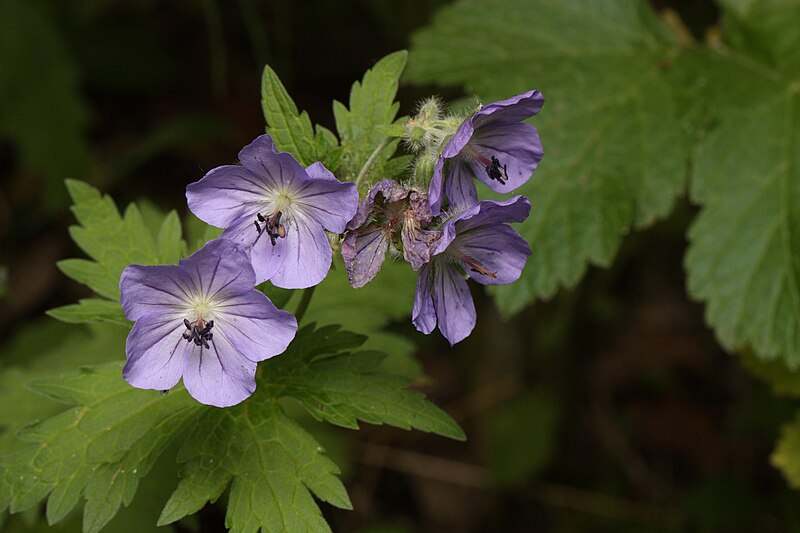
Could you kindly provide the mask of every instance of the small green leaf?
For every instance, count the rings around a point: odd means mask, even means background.
[[[342,173],[345,178],[351,180],[355,178],[370,156],[388,136],[399,107],[394,100],[397,91],[399,78],[405,67],[407,56],[407,51],[398,51],[387,56],[376,63],[373,68],[366,72],[362,81],[353,83],[350,95],[350,109],[335,100],[333,107],[338,132],[342,140],[344,155],[342,163]],[[381,169],[383,165],[396,152],[397,142],[392,142],[383,148],[366,179],[370,182],[370,176],[382,176]]]
[[[330,131],[318,128],[315,136],[314,128],[308,115],[304,110],[301,114],[275,72],[269,66],[265,66],[262,78],[262,107],[264,116],[267,123],[267,131],[272,137],[278,150],[289,152],[303,165],[307,166],[323,159],[337,144],[335,137]]]
[[[784,425],[781,431],[781,435],[770,459],[772,465],[782,472],[788,483],[793,489],[800,489],[800,412],[795,419],[795,420]]]
[[[106,322],[126,326],[130,326],[130,322],[126,319],[119,303],[109,300],[97,298],[92,298],[88,299],[82,299],[76,304],[72,304],[49,310],[47,314],[52,317],[67,323]]]
[[[76,243],[93,260],[79,259],[60,260],[57,265],[65,275],[90,287],[94,292],[109,300],[96,299],[84,300],[78,304],[53,310],[50,316],[70,322],[86,322],[96,320],[125,323],[120,311],[114,310],[114,306],[119,306],[119,279],[123,269],[130,264],[142,264],[146,265],[176,263],[186,252],[186,244],[181,238],[181,226],[177,215],[173,210],[159,221],[157,231],[151,231],[137,206],[132,203],[121,217],[111,197],[101,195],[96,189],[80,181],[67,180],[66,184],[74,203],[72,209],[80,225],[70,227],[70,234]]]

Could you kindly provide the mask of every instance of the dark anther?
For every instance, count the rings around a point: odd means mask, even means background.
[[[185,319],[184,320],[184,324],[191,332],[184,332],[182,336],[188,342],[194,342],[196,346],[202,346],[207,349],[210,347],[208,343],[213,338],[213,334],[210,332],[214,325],[214,321],[212,320],[205,324],[201,319],[194,324]]]
[[[272,245],[274,246],[278,238],[284,238],[287,231],[285,225],[280,223],[282,215],[282,212],[279,211],[274,214],[266,218],[258,212],[257,215],[257,219],[254,223],[259,235],[264,231],[269,237]],[[263,229],[259,224],[260,221],[264,224]]]
[[[491,179],[496,180],[503,184],[508,180],[507,171],[507,165],[502,165],[501,167],[499,160],[495,156],[491,156],[491,160],[490,164],[486,165],[485,168],[487,174]]]

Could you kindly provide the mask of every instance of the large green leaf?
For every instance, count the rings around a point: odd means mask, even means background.
[[[705,74],[710,95],[729,95],[708,107],[716,126],[699,146],[693,168],[691,197],[704,207],[689,232],[691,244],[686,257],[689,291],[696,298],[707,301],[706,316],[723,345],[732,350],[750,347],[762,359],[780,359],[791,368],[800,367],[800,97],[800,73],[791,65],[775,65],[766,59],[758,61],[751,56],[752,49],[740,50],[740,36],[762,26],[765,20],[780,19],[781,8],[762,20],[759,14],[775,3],[754,1],[752,8],[738,10],[743,26],[732,25],[729,29],[735,39],[709,52]],[[771,37],[763,27],[758,41],[779,47],[784,36],[777,24]],[[759,21],[748,18],[758,15]]]
[[[208,501],[215,501],[230,482],[231,487],[225,524],[234,532],[277,531],[330,531],[312,496],[312,492],[320,499],[341,508],[352,508],[344,486],[336,475],[339,471],[335,464],[322,454],[323,449],[310,435],[288,417],[271,397],[257,395],[252,400],[232,409],[210,412],[198,421],[195,431],[189,436],[179,455],[179,461],[187,463],[182,473],[182,480],[165,507],[158,523],[166,524],[195,512]]]
[[[36,390],[56,400],[75,406],[53,417],[29,427],[19,433],[19,438],[32,444],[0,459],[3,475],[0,479],[0,505],[16,512],[28,509],[47,496],[47,518],[52,523],[61,520],[73,509],[82,496],[87,500],[84,509],[84,531],[99,531],[116,513],[120,506],[131,502],[140,478],[148,473],[153,463],[200,406],[183,391],[175,391],[164,398],[157,392],[134,389],[122,380],[120,363],[109,363],[63,377],[40,380],[33,385]]]
[[[496,290],[500,308],[507,313],[521,308],[537,296],[550,297],[560,285],[572,286],[582,277],[588,263],[608,266],[618,249],[621,237],[633,227],[642,227],[667,214],[684,185],[688,142],[679,122],[676,99],[665,73],[676,46],[645,0],[579,0],[567,2],[556,0],[461,0],[440,11],[431,25],[413,36],[407,80],[414,82],[459,84],[479,94],[486,103],[536,88],[544,93],[547,104],[536,119],[546,154],[533,178],[515,193],[530,196],[533,208],[530,218],[519,229],[534,251],[519,283]]]

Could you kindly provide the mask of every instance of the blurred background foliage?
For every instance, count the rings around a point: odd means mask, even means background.
[[[466,444],[377,426],[355,433],[308,425],[342,468],[356,510],[349,512],[323,508],[334,531],[383,532],[428,531],[616,531],[645,530],[736,531],[800,531],[800,499],[768,461],[782,424],[793,419],[798,402],[789,395],[776,395],[755,373],[777,383],[778,392],[797,394],[796,378],[781,364],[766,366],[745,350],[740,360],[724,353],[703,320],[703,306],[688,300],[683,266],[687,230],[697,211],[673,183],[671,195],[647,215],[622,213],[645,230],[633,231],[601,258],[608,269],[573,267],[559,278],[577,286],[567,291],[551,281],[526,282],[504,294],[501,307],[522,311],[508,320],[479,288],[473,287],[480,316],[474,335],[451,350],[438,335],[419,336],[406,316],[414,278],[394,267],[382,273],[370,293],[348,292],[341,268],[333,272],[307,314],[322,323],[340,319],[382,332],[369,342],[396,355],[388,364],[408,375],[463,425],[470,439]],[[151,0],[0,0],[0,329],[5,338],[0,359],[0,412],[7,431],[0,433],[0,449],[12,437],[8,429],[59,411],[58,405],[26,404],[25,376],[123,357],[124,328],[71,327],[42,316],[44,311],[91,295],[88,290],[65,279],[54,262],[80,254],[66,233],[72,218],[63,179],[83,179],[112,195],[121,207],[144,197],[153,212],[176,209],[185,220],[184,188],[210,168],[233,161],[239,148],[264,130],[259,89],[262,66],[270,64],[300,107],[316,122],[333,129],[332,100],[346,101],[352,82],[386,53],[410,46],[412,32],[429,23],[444,1],[194,0],[170,2]],[[156,466],[132,504],[107,527],[111,531],[148,531],[175,480],[175,464]],[[680,16],[691,39],[719,32],[720,10],[711,1],[657,0],[653,7]],[[488,18],[475,11],[473,31],[511,53],[510,35],[490,23],[494,15],[514,16],[502,2],[484,2]],[[451,100],[466,96],[459,87],[400,86],[401,114],[412,113],[415,101],[433,91]],[[210,505],[197,516],[176,526],[181,531],[222,531],[223,511]],[[540,128],[546,151],[571,142],[545,107]],[[5,518],[4,531],[49,530],[39,512]],[[504,74],[489,64],[471,88],[479,91]],[[549,301],[524,306],[530,291],[547,293]],[[411,75],[420,83],[437,79],[420,74],[412,48]],[[79,515],[54,530],[78,531]],[[520,83],[537,83],[534,74],[512,73]],[[463,82],[463,70],[437,81]],[[554,73],[540,66],[543,84]],[[754,40],[753,33],[741,32],[739,41]],[[685,107],[695,117],[698,103]],[[525,59],[536,65],[536,50]],[[370,311],[376,297],[386,301]],[[800,440],[790,433],[784,445]],[[544,93],[552,104],[560,95]],[[679,182],[686,177],[671,165]]]

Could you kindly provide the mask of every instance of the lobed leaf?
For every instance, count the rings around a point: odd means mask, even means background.
[[[365,287],[353,289],[349,284],[341,258],[337,253],[333,269],[322,283],[318,285],[304,319],[321,325],[338,324],[347,330],[366,336],[364,349],[379,350],[388,354],[385,365],[391,367],[392,372],[415,377],[422,372],[413,355],[415,344],[412,339],[418,335],[410,321],[416,275],[407,264],[387,259],[377,277]],[[406,325],[398,332],[386,329],[393,321],[401,321]]]
[[[761,1],[746,9],[737,4],[741,25],[728,28],[735,38],[729,47],[722,44],[708,54],[707,81],[711,95],[728,93],[728,97],[710,109],[716,126],[698,147],[692,177],[691,198],[703,207],[689,231],[690,246],[685,259],[690,295],[706,302],[706,320],[713,326],[720,341],[727,349],[738,350],[751,347],[758,357],[767,360],[779,359],[791,369],[798,369],[800,361],[800,73],[791,66],[772,63],[764,59],[758,64],[737,48],[740,36],[765,22],[750,19],[777,3]],[[762,30],[759,38],[778,47],[785,35],[776,31],[772,37]],[[774,20],[783,10],[779,9],[764,20]]]
[[[231,486],[225,525],[235,532],[278,531],[330,531],[311,494],[344,510],[353,508],[344,487],[336,475],[339,471],[333,462],[322,454],[323,450],[313,438],[287,416],[273,398],[256,393],[252,400],[230,409],[211,411],[199,420],[180,452],[178,460],[185,463],[180,484],[169,500],[158,523],[167,524],[196,511],[208,501],[216,500],[227,485]]]
[[[397,91],[399,78],[405,68],[407,57],[407,51],[399,51],[388,55],[376,63],[373,68],[366,72],[362,81],[353,83],[350,95],[350,110],[338,101],[334,101],[333,108],[337,129],[341,138],[344,157],[342,164],[342,173],[345,179],[354,180],[373,152],[377,150],[387,136],[396,116],[400,104],[394,101]],[[397,150],[397,142],[390,142],[380,150],[366,180],[371,181],[369,176],[379,179],[385,177],[381,169]]]
[[[333,133],[323,127],[317,126],[316,133],[307,112],[300,113],[276,73],[267,65],[263,71],[261,88],[263,113],[267,124],[267,131],[272,137],[278,150],[291,153],[305,167],[323,159],[329,169],[335,170],[336,166],[329,166],[336,162],[337,156],[332,154],[338,145],[338,141]]]
[[[279,395],[288,395],[300,401],[315,418],[348,428],[358,429],[358,420],[374,424],[386,424],[405,429],[416,429],[460,440],[465,440],[464,433],[448,415],[433,404],[424,400],[420,393],[404,388],[410,383],[408,379],[383,372],[380,367],[386,354],[374,351],[351,352],[347,350],[361,344],[364,338],[350,333],[341,333],[338,326],[327,326],[315,331],[313,326],[305,326],[298,336],[306,339],[304,343],[291,346],[285,355],[270,361],[264,367],[265,383]]]
[[[538,297],[551,297],[559,286],[573,286],[581,279],[589,263],[606,266],[614,259],[622,237],[634,227],[643,227],[668,214],[677,195],[683,191],[689,144],[680,123],[677,98],[665,74],[677,47],[645,0],[585,0],[566,2],[551,0],[510,0],[500,10],[494,0],[461,0],[439,11],[431,25],[413,35],[407,79],[412,82],[461,84],[490,103],[535,88],[542,90],[547,102],[540,116],[533,119],[540,129],[546,155],[531,180],[513,193],[530,196],[534,208],[529,219],[518,227],[534,251],[519,283],[494,289],[500,309],[509,315]]]
[[[144,391],[132,388],[122,380],[119,362],[91,367],[86,367],[78,373],[56,378],[44,379],[33,384],[35,389],[51,398],[75,406],[42,422],[32,425],[17,435],[32,445],[1,457],[0,504],[15,513],[30,508],[46,497],[48,522],[54,523],[64,518],[75,506],[83,495],[86,501],[84,509],[84,531],[99,531],[116,513],[121,505],[127,505],[132,501],[140,478],[147,474],[152,464],[198,410],[199,406],[183,391],[175,391],[164,398],[156,391]]]
[[[102,196],[96,189],[85,183],[67,179],[66,184],[74,203],[72,210],[80,225],[70,227],[70,234],[75,242],[92,259],[68,259],[57,262],[57,266],[67,276],[90,287],[100,298],[84,300],[77,304],[62,307],[51,311],[51,316],[69,322],[105,321],[126,324],[119,307],[119,280],[122,270],[130,264],[143,264],[147,265],[175,263],[186,254],[186,245],[182,238],[181,224],[176,212],[172,211],[161,219],[156,231],[151,231],[136,204],[130,204],[122,217],[110,196]]]

